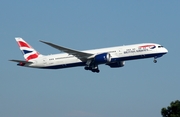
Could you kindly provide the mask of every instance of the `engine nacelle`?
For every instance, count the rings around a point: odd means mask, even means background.
[[[99,54],[94,57],[94,63],[97,64],[103,64],[107,63],[111,61],[111,57],[109,53],[101,53],[103,54]]]
[[[106,64],[108,65],[112,68],[124,67],[123,66],[125,65],[125,61],[120,61],[118,62],[110,63]]]

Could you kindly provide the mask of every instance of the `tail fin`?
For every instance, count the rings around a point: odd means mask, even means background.
[[[26,42],[21,38],[20,37],[16,37],[15,39],[17,42],[23,55],[24,55],[25,60],[28,61],[32,59],[38,58],[39,54],[40,56],[39,52],[38,52],[34,49]]]

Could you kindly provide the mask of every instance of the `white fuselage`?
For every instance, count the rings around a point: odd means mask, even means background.
[[[111,56],[111,62],[125,61],[130,60],[141,59],[145,58],[149,58],[153,57],[156,58],[160,57],[168,52],[167,49],[158,44],[152,43],[144,43],[140,44],[128,45],[113,47],[98,49],[82,51],[83,52],[90,53],[96,55],[103,53],[109,53]],[[83,61],[73,55],[70,55],[66,53],[61,53],[63,54],[46,55],[48,56],[40,55],[37,59],[29,60],[33,62],[34,63],[29,63],[24,65],[28,67],[40,68],[51,69],[55,69],[80,66],[85,66],[86,62]],[[147,47],[144,45],[153,45],[151,46],[147,46]]]

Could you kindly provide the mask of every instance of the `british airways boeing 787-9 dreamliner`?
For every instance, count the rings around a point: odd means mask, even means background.
[[[34,49],[26,42],[22,39],[22,38],[19,37],[15,38],[24,56],[25,60],[9,60],[14,62],[18,62],[18,64],[16,65],[34,68],[51,69],[56,69],[67,68],[71,67],[84,66],[84,70],[89,70],[93,72],[100,72],[98,65],[103,64],[110,66],[112,68],[117,68],[122,67],[125,65],[125,61],[132,60],[148,58],[154,58],[154,63],[158,62],[157,61],[157,58],[161,57],[168,52],[168,50],[162,46],[158,44],[152,43],[146,43],[138,44],[128,45],[113,47],[97,49],[92,50],[80,51],[60,46],[49,42],[41,41],[40,42],[44,43],[54,48],[64,52],[64,53],[50,55],[46,55],[46,56],[41,54]]]

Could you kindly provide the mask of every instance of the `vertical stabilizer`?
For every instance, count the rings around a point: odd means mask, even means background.
[[[38,58],[39,54],[40,56],[39,52],[38,52],[34,49],[26,42],[21,38],[20,37],[16,37],[15,39],[17,42],[23,55],[24,55],[25,60],[27,61]]]

